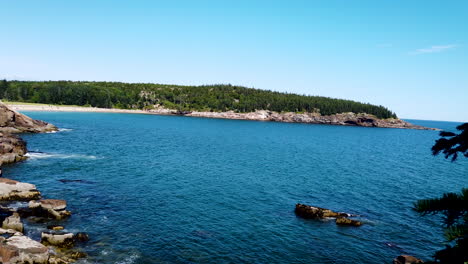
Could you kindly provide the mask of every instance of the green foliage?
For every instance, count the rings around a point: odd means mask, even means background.
[[[0,83],[0,97],[12,101],[19,101],[37,103],[72,105],[88,105],[109,108],[141,109],[158,104],[167,108],[188,111],[209,111],[222,112],[226,111],[245,112],[251,112],[257,110],[269,110],[279,112],[319,112],[323,115],[328,115],[346,112],[363,113],[372,114],[380,118],[396,118],[395,114],[383,106],[379,106],[347,100],[316,96],[309,96],[256,89],[230,85],[217,85],[187,86],[141,83],[99,82],[47,81],[43,82],[23,81],[5,81],[5,84]]]
[[[420,200],[415,203],[414,209],[422,215],[429,214],[434,214],[441,213],[444,217],[444,223],[446,227],[445,232],[445,236],[448,241],[455,241],[455,246],[447,245],[445,249],[437,251],[434,256],[435,260],[433,263],[462,264],[468,262],[468,188],[463,188],[461,194],[451,193],[446,193],[441,198],[437,198]],[[468,158],[468,122],[457,127],[461,132],[457,134],[450,132],[440,132],[441,138],[437,140],[435,144],[432,148],[433,155],[437,155],[443,153],[446,159],[452,157],[452,162],[457,159],[459,153]]]
[[[460,153],[466,157],[468,157],[468,123],[464,123],[456,128],[462,132],[458,135],[454,133],[442,131],[440,134],[441,138],[437,140],[435,145],[431,148],[434,155],[438,155],[441,151],[445,156],[446,159],[452,156],[452,161],[456,160],[458,156],[458,153]]]

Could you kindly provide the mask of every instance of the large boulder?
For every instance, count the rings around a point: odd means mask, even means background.
[[[295,209],[295,214],[303,218],[312,219],[320,219],[332,217],[348,217],[349,215],[345,213],[339,212],[335,212],[331,210],[323,208],[311,206],[297,203]]]
[[[49,251],[47,247],[36,241],[31,239],[30,238],[19,233],[18,233],[6,239],[2,237],[2,241],[0,241],[0,257],[1,263],[8,264],[20,264],[27,263],[44,264],[48,263],[49,257]]]
[[[40,193],[33,184],[25,183],[5,178],[0,178],[0,200],[31,200],[40,198]]]
[[[44,200],[32,201],[29,202],[29,209],[32,209],[31,215],[36,216],[50,218],[54,218],[60,220],[71,216],[71,212],[67,211],[66,208],[67,205],[65,200],[51,199],[42,199]]]
[[[25,155],[27,151],[26,146],[26,142],[20,138],[11,134],[5,133],[0,132],[0,166],[3,164],[12,163],[20,161],[26,159]]]
[[[62,248],[71,248],[73,247],[75,243],[74,234],[72,233],[67,233],[59,232],[55,233],[49,232],[42,232],[41,237],[41,243],[45,244],[46,245],[51,245],[56,246]]]
[[[0,101],[0,132],[13,133],[20,133],[24,132],[39,133],[45,132],[56,131],[58,128],[53,125],[43,121],[33,119],[14,110],[10,108],[6,105]]]
[[[19,232],[23,232],[24,231],[24,227],[22,222],[21,221],[19,214],[15,212],[12,216],[7,217],[3,222],[2,224],[2,228],[7,229],[11,229],[15,230]]]

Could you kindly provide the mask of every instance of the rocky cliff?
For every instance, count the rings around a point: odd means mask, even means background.
[[[1,102],[0,103],[0,164],[10,163],[20,161],[25,159],[25,155],[27,151],[25,142],[17,136],[11,134],[14,133],[21,133],[26,132],[37,133],[53,131],[58,129],[53,125],[42,121],[36,120],[15,111],[11,109]]]
[[[0,132],[7,133],[20,133],[24,132],[37,133],[55,131],[58,129],[53,125],[39,120],[35,120],[14,110],[13,110],[1,102],[0,103]]]

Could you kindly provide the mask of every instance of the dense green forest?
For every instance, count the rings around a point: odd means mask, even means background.
[[[268,110],[280,112],[319,112],[324,115],[346,112],[365,113],[372,114],[380,118],[396,117],[395,113],[382,106],[378,106],[349,100],[336,99],[325,97],[300,95],[263,90],[230,85],[216,85],[188,86],[140,83],[100,82],[68,81],[10,81],[2,80],[0,84],[0,98],[12,101],[53,104],[92,106],[97,107],[135,109],[149,109],[157,105],[172,109],[187,111],[191,110],[198,111],[211,111],[220,112],[224,111],[249,112],[257,110]]]

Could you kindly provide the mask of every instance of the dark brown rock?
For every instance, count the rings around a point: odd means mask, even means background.
[[[339,217],[341,218],[337,218],[335,222],[336,222],[337,225],[350,226],[361,226],[362,224],[362,222],[343,217]]]
[[[79,232],[74,235],[74,240],[78,242],[85,242],[89,241],[89,237],[87,233],[81,232]]]
[[[393,264],[415,264],[424,263],[422,260],[412,256],[408,255],[401,255],[399,256],[393,260]]]
[[[349,214],[339,212],[335,212],[328,209],[301,204],[296,204],[295,211],[296,215],[297,215],[301,217],[309,219],[320,219],[330,217],[347,217],[348,215]]]

